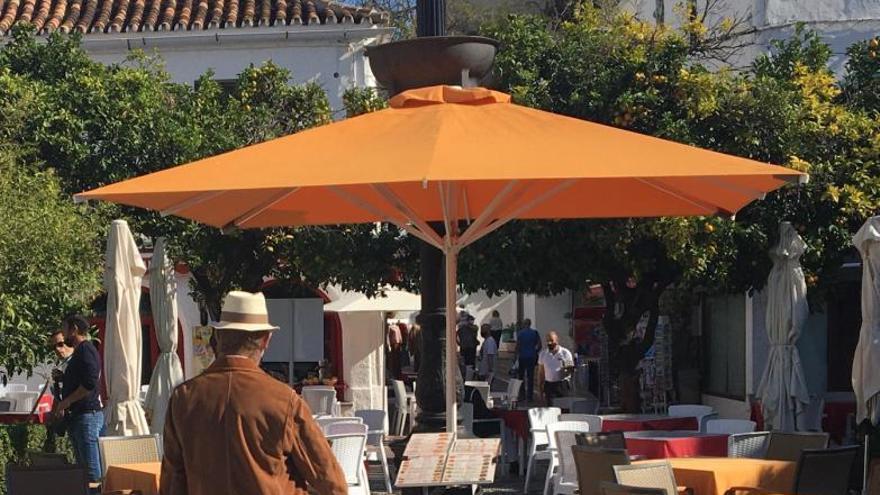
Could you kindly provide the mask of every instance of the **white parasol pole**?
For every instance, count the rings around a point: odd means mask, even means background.
[[[456,333],[455,329],[456,321],[456,300],[458,247],[447,240],[447,246],[445,250],[446,316],[446,386],[445,391],[446,413],[446,431],[454,434],[457,430],[457,416],[456,403],[457,381],[457,366]]]

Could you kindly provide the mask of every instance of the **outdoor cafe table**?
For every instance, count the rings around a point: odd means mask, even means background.
[[[677,485],[691,488],[695,495],[723,495],[728,488],[739,486],[755,487],[771,493],[790,493],[793,487],[796,467],[795,462],[745,458],[726,458],[705,457],[701,458],[676,458],[668,460],[673,468]]]
[[[102,490],[106,493],[121,490],[138,490],[144,495],[157,495],[159,491],[159,486],[161,467],[161,462],[147,462],[141,463],[110,465],[107,470],[103,483]]]
[[[627,451],[633,455],[638,455],[648,459],[656,459],[690,457],[726,457],[728,435],[703,433],[695,431],[636,431],[625,433]]]
[[[699,430],[699,425],[695,417],[675,417],[663,415],[649,414],[616,414],[601,416],[603,421],[602,426],[602,430],[606,432],[615,431],[624,431],[663,430],[667,431],[688,430]]]

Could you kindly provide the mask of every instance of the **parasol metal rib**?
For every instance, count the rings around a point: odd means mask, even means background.
[[[227,192],[226,190],[222,190],[218,191],[214,191],[204,192],[160,211],[160,216],[165,217],[171,215],[175,215],[191,207],[213,199]]]
[[[444,241],[440,236],[427,222],[422,219],[399,197],[385,184],[371,184],[371,187],[380,195],[405,218],[413,225],[415,225],[423,234],[428,236],[433,239],[432,245],[443,245]]]
[[[432,229],[431,231],[435,235],[436,239],[427,234],[423,233],[420,229],[407,223],[407,219],[396,218],[365,200],[355,195],[350,193],[339,186],[328,186],[330,190],[346,201],[375,215],[384,221],[394,224],[408,233],[439,249],[443,250],[443,243]]]
[[[675,188],[659,182],[653,179],[645,178],[636,178],[634,179],[645,184],[663,193],[702,209],[706,210],[706,215],[717,215],[727,217],[732,217],[736,213],[724,209],[694,197]]]
[[[480,229],[492,219],[491,217],[498,211],[500,206],[504,200],[513,190],[519,182],[518,180],[511,180],[501,190],[489,203],[476,219],[470,225],[461,236],[458,241],[464,245],[470,244],[470,238],[474,236]]]
[[[483,229],[474,233],[465,243],[458,243],[461,249],[481,238],[496,230],[527,211],[576,183],[579,179],[568,179],[562,181],[505,215],[497,219],[488,225]]]
[[[277,194],[266,201],[230,222],[230,226],[245,228],[244,225],[282,201],[283,201],[295,193],[301,188],[295,187]]]
[[[759,190],[750,188],[736,184],[728,183],[720,180],[714,177],[703,177],[698,179],[707,182],[715,186],[750,198],[763,200],[766,196],[766,192]]]

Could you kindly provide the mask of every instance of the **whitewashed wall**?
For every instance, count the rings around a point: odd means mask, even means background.
[[[342,328],[343,379],[348,386],[345,393],[346,400],[354,403],[354,410],[367,409],[386,409],[384,340],[385,330],[384,314],[380,312],[354,312],[352,313],[338,313]]]
[[[141,49],[161,56],[174,82],[191,84],[210,69],[217,80],[231,80],[251,64],[258,65],[270,60],[291,71],[294,82],[315,81],[325,89],[337,118],[342,117],[342,93],[350,87],[375,86],[375,81],[364,53],[365,45],[376,44],[388,38],[390,32],[387,28],[373,27],[322,27],[242,28],[227,32],[165,32],[86,36],[83,45],[93,59],[109,64],[122,62],[132,50]]]

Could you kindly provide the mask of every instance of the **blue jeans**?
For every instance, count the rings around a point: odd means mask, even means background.
[[[102,476],[98,444],[98,437],[102,435],[104,430],[104,416],[102,411],[77,414],[71,417],[68,423],[68,431],[77,463],[86,466],[90,482],[96,482],[101,480]]]

